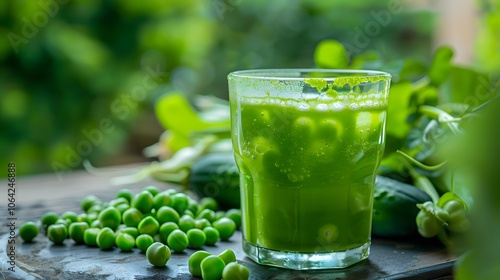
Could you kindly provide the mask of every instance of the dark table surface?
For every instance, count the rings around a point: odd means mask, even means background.
[[[192,279],[187,268],[187,259],[194,250],[188,249],[183,254],[173,254],[165,268],[157,268],[150,265],[143,254],[137,249],[128,253],[122,252],[118,249],[107,251],[76,244],[71,240],[67,240],[63,245],[53,245],[43,234],[39,234],[34,243],[24,243],[17,237],[15,244],[15,272],[10,272],[7,253],[8,239],[10,235],[6,218],[1,218],[4,220],[0,229],[0,278],[7,279],[180,279]],[[241,234],[238,230],[228,242],[219,242],[213,247],[205,246],[203,249],[213,253],[218,253],[226,249],[234,250],[239,261],[250,269],[251,279],[400,279],[404,278],[427,279],[452,279],[453,264],[456,258],[447,254],[446,250],[436,241],[420,239],[400,240],[373,237],[370,258],[346,269],[334,270],[297,271],[258,265],[246,257],[241,247]],[[88,194],[94,194],[104,201],[111,200],[118,189],[126,187],[135,192],[152,183],[162,189],[176,186],[147,180],[137,184],[115,186],[110,183],[110,178],[116,174],[91,175],[83,171],[63,174],[60,178],[54,174],[49,174],[17,178],[16,189],[16,209],[14,215],[17,228],[25,221],[38,221],[41,215],[49,210],[60,214],[67,210],[81,213],[80,200]],[[7,218],[7,188],[2,187],[1,216]],[[2,186],[7,186],[7,180],[1,180]],[[131,168],[124,165],[123,169]]]

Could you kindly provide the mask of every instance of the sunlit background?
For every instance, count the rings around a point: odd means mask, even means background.
[[[156,119],[153,108],[156,99],[165,92],[178,91],[190,98],[196,95],[213,95],[227,99],[226,74],[237,69],[260,68],[314,67],[314,48],[322,39],[333,39],[342,42],[351,57],[359,55],[377,55],[386,65],[372,65],[373,68],[383,68],[403,59],[413,58],[430,63],[433,51],[446,43],[455,49],[455,62],[487,72],[500,72],[500,11],[498,1],[449,0],[445,1],[352,0],[346,1],[312,0],[269,1],[261,0],[163,0],[147,1],[125,0],[110,1],[84,0],[9,0],[0,2],[0,130],[0,157],[2,162],[16,161],[18,175],[53,172],[57,169],[81,169],[83,158],[98,166],[110,166],[147,161],[141,150],[157,141],[163,129]],[[0,177],[7,176],[3,167]]]

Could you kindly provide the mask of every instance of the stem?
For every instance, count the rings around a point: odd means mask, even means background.
[[[413,89],[414,87],[414,91],[418,91],[424,88],[430,84],[430,80],[428,76],[424,76],[424,77],[418,80],[413,83],[412,84]]]
[[[443,244],[444,244],[447,249],[450,250],[452,246],[452,243],[448,237],[445,230],[443,229],[437,236],[442,243]]]
[[[458,135],[464,134],[458,125],[458,123],[454,120],[456,119],[445,111],[433,106],[423,105],[419,107],[419,111],[423,114],[433,119],[437,119],[439,122],[444,123],[449,127],[452,132]]]
[[[431,181],[426,177],[417,173],[412,166],[409,161],[405,160],[403,163],[408,170],[413,179],[414,183],[415,186],[430,196],[433,202],[436,206],[439,199],[439,195],[436,190]]]
[[[422,169],[429,171],[435,171],[440,169],[444,167],[448,162],[447,160],[444,161],[439,164],[432,166],[426,165],[418,161],[412,157],[405,153],[399,150],[396,151],[396,152],[415,165]]]

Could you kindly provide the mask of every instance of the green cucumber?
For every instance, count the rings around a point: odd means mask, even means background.
[[[416,205],[432,199],[424,192],[413,186],[396,180],[381,176],[377,176],[374,191],[373,217],[372,224],[372,234],[385,237],[399,237],[411,235],[417,233],[416,219],[419,209]]]
[[[232,153],[210,153],[203,156],[192,165],[187,186],[200,197],[212,197],[217,200],[220,205],[226,208],[240,208],[240,186],[239,171]]]

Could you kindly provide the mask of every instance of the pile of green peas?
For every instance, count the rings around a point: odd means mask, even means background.
[[[182,252],[189,247],[197,250],[205,246],[213,246],[220,240],[225,241],[229,239],[241,225],[241,211],[237,209],[231,209],[226,212],[220,211],[216,200],[208,197],[202,198],[199,202],[185,193],[172,189],[162,191],[154,186],[146,186],[137,195],[128,189],[120,189],[111,201],[103,202],[94,195],[87,195],[81,202],[81,208],[83,212],[79,214],[69,211],[59,215],[53,212],[46,212],[40,219],[41,228],[45,231],[47,236],[53,243],[62,244],[68,239],[72,239],[76,243],[107,250],[117,247],[123,251],[131,251],[136,248],[145,253],[149,262],[155,266],[165,266],[171,255],[171,251]],[[26,242],[30,242],[39,234],[39,226],[33,222],[26,222],[19,228],[19,236]]]
[[[222,252],[217,256],[201,250],[194,253],[189,257],[188,264],[189,270],[192,275],[196,277],[200,277],[205,280],[218,280],[222,279],[235,280],[245,280],[249,278],[249,270],[243,265],[236,263],[236,257],[234,252],[228,249]]]

